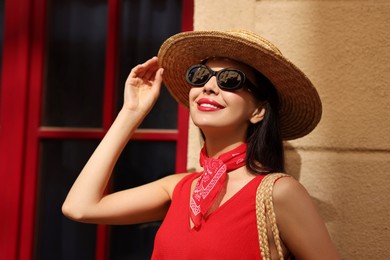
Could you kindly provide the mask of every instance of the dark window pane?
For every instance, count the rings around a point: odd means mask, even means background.
[[[97,145],[97,141],[43,141],[41,145],[41,160],[39,181],[38,188],[38,198],[37,223],[36,236],[35,259],[45,260],[62,259],[83,260],[90,259],[94,259],[95,255],[96,229],[96,225],[83,224],[72,221],[63,216],[61,209],[62,204],[71,186],[89,157]]]
[[[115,190],[121,190],[140,185],[153,181],[169,174],[174,173],[175,165],[175,142],[165,142],[131,141],[128,145],[118,161],[114,177],[113,185]],[[126,259],[135,259],[139,260],[146,259],[150,259],[153,247],[154,237],[160,223],[156,222],[138,225],[120,226],[111,226],[111,254],[109,259],[113,260]]]
[[[124,0],[122,6],[122,18],[120,46],[120,55],[118,96],[118,110],[122,105],[122,96],[124,83],[131,69],[136,65],[143,62],[156,55],[162,42],[170,36],[181,31],[181,0],[154,1],[152,0]],[[163,88],[159,99],[154,108],[142,124],[140,128],[171,129],[177,129],[177,104],[169,94],[167,90]]]
[[[107,24],[107,0],[51,0],[48,9],[48,28],[46,75],[43,117],[42,121],[44,126],[83,127],[100,127],[102,123],[103,96],[105,51]]]

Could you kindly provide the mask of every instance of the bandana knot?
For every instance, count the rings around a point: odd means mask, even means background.
[[[220,155],[217,159],[207,157],[205,145],[202,149],[200,156],[200,164],[203,168],[202,174],[197,182],[190,201],[190,215],[191,219],[194,224],[194,228],[199,229],[202,220],[213,204],[221,191],[225,185],[227,172],[237,169],[245,165],[246,144],[241,144],[241,145],[232,150]]]

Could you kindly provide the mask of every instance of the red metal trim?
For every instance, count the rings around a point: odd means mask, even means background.
[[[194,0],[182,0],[182,31],[192,31],[193,29],[193,25],[194,7]]]
[[[103,129],[106,133],[114,120],[113,115],[115,99],[116,74],[118,63],[118,51],[120,11],[119,5],[120,0],[108,0],[108,17],[106,54],[104,95],[103,102]],[[96,242],[96,260],[103,260],[108,258],[109,247],[108,238],[108,230],[107,226],[99,225],[97,229]]]
[[[103,111],[103,129],[107,131],[111,125],[114,119],[115,101],[115,88],[117,79],[118,63],[118,52],[120,24],[120,0],[108,0],[108,18],[106,52],[105,75],[104,97],[103,104],[104,104]]]
[[[187,172],[187,160],[188,138],[188,132],[189,114],[187,109],[180,105],[179,104],[178,111],[178,137],[176,147],[176,172],[178,173]]]
[[[1,146],[0,157],[0,184],[1,196],[0,201],[2,218],[0,230],[0,251],[2,259],[17,259],[18,255],[18,251],[21,211],[20,206],[22,190],[22,184],[25,141],[25,135],[28,89],[28,65],[30,50],[30,23],[31,15],[30,0],[11,0],[5,1],[4,34],[2,69],[1,82],[2,86],[1,91],[0,126],[1,124],[0,141]]]
[[[146,140],[153,141],[151,140],[158,141],[174,141],[178,140],[179,136],[179,131],[175,130],[158,130],[160,131],[154,130],[147,130],[140,129],[136,131],[132,137],[132,140]]]
[[[108,226],[104,225],[99,225],[97,226],[96,237],[96,254],[95,259],[98,260],[104,260],[109,259],[109,245],[108,240],[109,242],[108,236],[109,238]]]
[[[84,129],[70,128],[42,127],[39,129],[38,136],[40,138],[47,138],[68,139],[100,139],[104,137],[105,133],[105,131],[101,129]]]
[[[41,117],[42,92],[44,81],[43,77],[44,73],[44,63],[46,40],[46,19],[47,5],[46,0],[34,0],[32,3],[32,14],[31,29],[32,33],[31,46],[29,87],[28,117],[27,121],[25,163],[23,183],[23,197],[21,205],[22,214],[20,235],[19,254],[19,259],[33,259],[35,226],[37,197],[38,176],[39,140],[37,135]]]
[[[178,105],[178,135],[176,153],[176,172],[187,172],[187,166],[188,132],[189,114],[187,109],[180,105]],[[182,31],[189,31],[193,30],[194,0],[182,0]]]
[[[46,138],[69,139],[101,139],[105,136],[106,131],[99,129],[88,129],[66,128],[57,128],[43,127],[39,130],[38,135],[39,138]],[[137,129],[132,137],[132,140],[149,140],[176,141],[179,137],[179,133],[177,130],[153,129]]]

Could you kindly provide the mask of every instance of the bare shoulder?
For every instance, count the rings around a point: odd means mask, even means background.
[[[191,174],[192,173],[177,173],[179,174],[174,174],[166,176],[156,182],[160,182],[161,186],[163,186],[165,190],[168,194],[171,199],[172,197],[172,195],[175,188],[178,183],[185,177]]]
[[[301,217],[310,217],[314,214],[318,215],[316,207],[313,202],[313,201],[305,187],[298,181],[292,177],[284,177],[277,180],[274,185],[273,194],[273,201],[275,209],[279,214],[281,218],[290,216],[294,216],[295,214]],[[305,216],[300,214],[305,213]]]
[[[295,179],[291,177],[279,178],[275,183],[273,193],[273,200],[277,223],[283,242],[298,259],[339,259],[338,254],[331,240],[325,224],[322,219],[315,204],[305,187]]]
[[[296,202],[296,199],[310,199],[310,197],[305,187],[298,181],[295,178],[291,177],[283,177],[276,180],[276,181],[274,185],[273,194],[273,198],[275,203],[283,203],[292,201],[292,200]]]

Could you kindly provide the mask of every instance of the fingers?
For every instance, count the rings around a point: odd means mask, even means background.
[[[151,61],[154,63],[151,63],[149,69],[145,71],[144,76],[145,79],[148,80],[154,80],[156,73],[159,68],[158,61],[157,57],[155,57],[150,60]]]
[[[159,68],[155,74],[155,77],[154,84],[157,85],[161,86],[163,79],[163,74],[164,70],[163,68]]]
[[[155,76],[155,74],[159,67],[158,63],[158,59],[157,57],[153,57],[145,62],[146,63],[140,64],[138,65],[131,70],[129,77],[132,78],[142,78],[145,80],[153,80]]]

